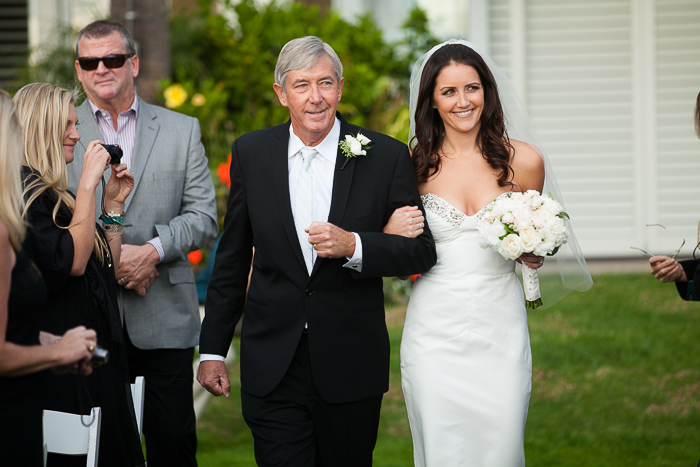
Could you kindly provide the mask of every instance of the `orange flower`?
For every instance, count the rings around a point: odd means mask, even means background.
[[[417,275],[413,275],[411,276],[412,282],[415,282],[416,280],[419,275],[420,274],[415,274]]]
[[[218,165],[217,170],[217,174],[220,180],[220,182],[230,188],[230,174],[231,154],[229,154],[226,163],[222,163]]]
[[[195,264],[195,265],[200,263],[203,257],[201,250],[194,250],[188,254],[188,258],[191,264]]]

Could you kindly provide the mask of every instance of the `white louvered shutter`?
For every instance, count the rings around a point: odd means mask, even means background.
[[[646,224],[659,222],[686,237],[694,247],[695,230],[700,214],[700,145],[693,133],[692,113],[695,97],[700,89],[700,0],[625,0],[621,1],[591,0],[585,1],[525,0],[526,77],[526,104],[548,152],[584,253],[588,257],[622,257],[640,255],[629,246],[638,246],[654,253],[671,253],[679,242],[670,234],[645,228]],[[509,68],[510,9],[508,0],[490,1],[491,55],[508,74]]]
[[[682,255],[690,255],[697,241],[697,224],[700,219],[700,141],[693,130],[693,115],[696,97],[700,91],[700,0],[657,0],[656,5],[657,20],[656,31],[656,50],[658,74],[658,112],[657,127],[658,149],[658,218],[661,223],[687,239]],[[666,253],[678,247],[679,240],[671,235],[659,235],[658,239],[651,237],[651,247],[655,251]]]

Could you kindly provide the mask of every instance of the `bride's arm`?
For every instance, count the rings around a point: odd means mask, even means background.
[[[424,221],[424,217],[418,206],[405,206],[395,210],[383,230],[383,233],[402,236],[410,238],[414,238],[423,233]],[[399,276],[398,278],[402,280],[407,280],[411,276]]]
[[[528,190],[535,190],[542,194],[545,175],[543,159],[539,153],[528,144],[514,140],[510,140],[515,150],[511,162],[511,166],[514,172],[513,181],[516,190],[524,192]],[[534,255],[530,253],[525,253],[518,258],[518,262],[520,262],[531,268],[536,269],[542,267],[544,262],[544,257]]]
[[[420,209],[416,206],[405,206],[395,210],[385,227],[383,229],[383,233],[403,236],[409,238],[415,238],[423,233],[424,221],[425,220]]]

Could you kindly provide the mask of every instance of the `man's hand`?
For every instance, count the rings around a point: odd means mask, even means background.
[[[651,270],[651,274],[661,282],[687,282],[688,280],[684,270],[678,262],[673,258],[665,256],[655,256],[649,259]]]
[[[160,276],[157,270],[154,271],[150,276],[140,283],[133,289],[136,294],[140,296],[145,296],[147,291],[150,287],[156,278]]]
[[[223,361],[211,360],[200,362],[197,374],[197,382],[209,392],[215,396],[220,396],[223,394],[226,398],[230,397],[230,387],[231,385],[227,373],[225,364]]]
[[[355,251],[355,236],[351,233],[344,230],[332,224],[325,222],[313,222],[309,228],[304,230],[309,233],[308,241],[312,244],[317,253],[318,257],[327,258],[335,258],[352,257]]]
[[[150,278],[154,273],[157,274],[156,266],[160,260],[157,250],[149,243],[139,246],[124,244],[121,247],[121,255],[117,281],[119,284],[127,289],[136,289],[139,285]],[[145,295],[145,288],[143,292]]]

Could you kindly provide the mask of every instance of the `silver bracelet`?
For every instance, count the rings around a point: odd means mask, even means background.
[[[109,224],[103,223],[102,226],[103,230],[106,232],[121,233],[123,230],[123,226],[120,224]]]

